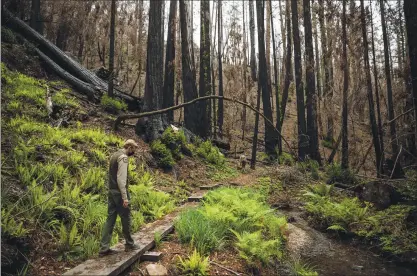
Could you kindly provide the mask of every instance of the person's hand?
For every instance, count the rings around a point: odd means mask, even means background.
[[[123,206],[124,208],[128,208],[129,202],[129,200],[123,200]]]

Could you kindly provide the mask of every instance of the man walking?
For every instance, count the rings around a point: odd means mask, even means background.
[[[102,232],[102,238],[100,247],[99,256],[103,256],[116,253],[115,250],[110,249],[110,245],[113,229],[118,215],[120,216],[122,224],[122,229],[125,240],[125,251],[127,251],[139,249],[139,246],[135,245],[131,235],[131,229],[130,231],[131,222],[129,202],[130,198],[128,190],[128,183],[127,179],[128,171],[128,156],[133,156],[138,146],[134,140],[130,139],[125,141],[123,148],[112,155],[110,159],[109,172],[109,181],[108,186],[109,190],[108,195],[108,216]]]

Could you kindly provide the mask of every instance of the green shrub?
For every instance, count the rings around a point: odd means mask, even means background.
[[[212,250],[219,249],[223,246],[227,228],[220,228],[215,225],[215,223],[206,218],[204,214],[199,211],[195,209],[191,209],[182,213],[179,217],[175,222],[175,228],[181,243],[191,243],[196,249],[199,253],[204,254],[211,252]]]
[[[190,243],[196,248],[198,252],[205,254],[232,242],[237,237],[243,239],[238,241],[238,246],[242,252],[242,256],[252,263],[259,261],[263,261],[270,257],[263,255],[259,255],[264,253],[268,256],[282,256],[282,250],[281,244],[284,239],[284,234],[286,230],[287,224],[285,217],[278,217],[273,214],[273,210],[268,207],[264,202],[264,197],[250,189],[243,189],[222,188],[207,193],[202,206],[197,209],[192,209],[182,213],[176,222],[175,226],[181,242],[186,243]]]
[[[208,275],[209,269],[209,259],[208,257],[204,257],[198,253],[196,249],[195,248],[191,256],[184,260],[180,257],[179,258],[179,262],[178,266],[181,272],[181,275],[194,276],[203,276]]]
[[[298,169],[303,173],[310,172],[311,176],[314,180],[318,180],[319,178],[319,164],[316,160],[308,159],[303,162],[298,162],[297,165]]]
[[[406,173],[406,181],[399,183],[396,187],[400,193],[410,200],[417,200],[417,171],[413,170],[408,170]]]
[[[182,159],[182,154],[180,153],[187,150],[187,145],[185,135],[183,131],[179,131],[175,132],[171,127],[168,127],[164,132],[161,137],[161,141],[171,152],[173,156],[176,160],[178,160]]]
[[[208,164],[207,167],[207,174],[208,178],[214,181],[223,181],[237,176],[238,175],[238,171],[234,168],[226,165],[220,166]]]
[[[323,224],[323,226],[332,230],[338,229],[348,231],[352,225],[362,222],[366,217],[370,205],[367,202],[364,207],[357,198],[345,198],[339,203],[326,196],[322,196],[308,191],[305,195],[307,201],[305,208],[307,212]]]
[[[414,226],[407,222],[410,213],[416,210],[416,207],[403,205],[393,205],[386,209],[375,213],[374,215],[367,217],[365,221],[354,229],[356,234],[369,238],[376,238],[379,240],[381,248],[385,251],[395,254],[405,254],[413,252],[417,252],[417,232]]]
[[[280,247],[280,242],[278,239],[266,240],[262,237],[262,233],[259,231],[251,233],[245,232],[240,234],[232,230],[235,235],[237,239],[236,246],[240,257],[244,259],[249,265],[254,266],[259,260],[262,264],[266,264],[274,258],[281,258],[282,254],[280,250],[277,249]]]
[[[282,152],[282,153],[278,158],[278,160],[279,164],[283,165],[292,166],[294,165],[295,161],[292,155],[288,153]]]
[[[295,276],[317,276],[319,275],[314,269],[311,265],[305,264],[300,262],[300,260],[296,260],[292,263],[291,264],[291,268]]]
[[[4,42],[13,44],[16,43],[16,39],[15,34],[11,30],[7,28],[2,26],[1,29],[1,40]]]
[[[208,162],[215,165],[222,165],[225,163],[225,159],[224,155],[220,152],[218,148],[212,145],[210,141],[206,141],[201,143],[200,143],[197,149],[197,154],[202,158]]]
[[[338,182],[343,183],[350,184],[352,185],[358,183],[358,181],[356,177],[351,171],[347,169],[343,169],[340,164],[336,163],[331,163],[333,164],[328,165],[326,169],[326,171],[328,178],[328,182],[329,184]]]
[[[103,168],[99,167],[92,167],[86,171],[82,172],[80,178],[81,182],[80,185],[82,190],[86,192],[93,192],[98,193],[102,192],[105,188],[105,183],[106,173]]]
[[[171,152],[160,140],[157,140],[151,143],[151,151],[153,155],[157,158],[158,165],[161,167],[166,168],[171,168],[175,163],[174,159]]]
[[[105,110],[109,112],[116,113],[116,114],[122,111],[126,111],[127,109],[127,104],[124,102],[110,97],[106,94],[104,94],[101,99],[101,104],[105,109]]]

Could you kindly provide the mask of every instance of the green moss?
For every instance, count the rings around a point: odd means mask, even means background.
[[[328,179],[328,183],[336,183],[336,182],[349,184],[353,185],[359,182],[357,178],[351,171],[347,169],[343,169],[339,163],[332,163],[326,167],[326,171]]]
[[[278,158],[278,160],[279,164],[283,165],[292,166],[294,165],[295,161],[292,155],[288,153],[282,152],[282,153]]]
[[[105,94],[105,95],[102,96],[101,100],[101,104],[105,109],[105,110],[116,114],[122,111],[126,111],[127,109],[127,105],[125,102],[112,98]]]
[[[153,155],[157,158],[158,165],[161,167],[166,168],[171,168],[175,163],[174,159],[171,152],[160,140],[157,140],[151,143],[151,151]]]
[[[198,147],[197,148],[197,152],[198,156],[202,158],[208,162],[209,163],[216,165],[221,165],[225,164],[225,159],[224,155],[220,152],[218,148],[212,145],[210,141],[207,141],[200,143]]]

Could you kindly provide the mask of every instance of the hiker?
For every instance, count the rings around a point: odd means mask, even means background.
[[[128,190],[128,156],[133,156],[135,152],[139,147],[135,141],[131,139],[125,141],[123,148],[118,151],[111,156],[109,168],[108,197],[108,216],[102,232],[102,238],[100,246],[99,256],[103,256],[116,253],[115,250],[110,249],[110,244],[113,230],[116,220],[118,214],[121,218],[123,234],[125,239],[125,251],[136,250],[141,248],[134,243],[131,234],[131,221],[129,201],[130,197]]]

